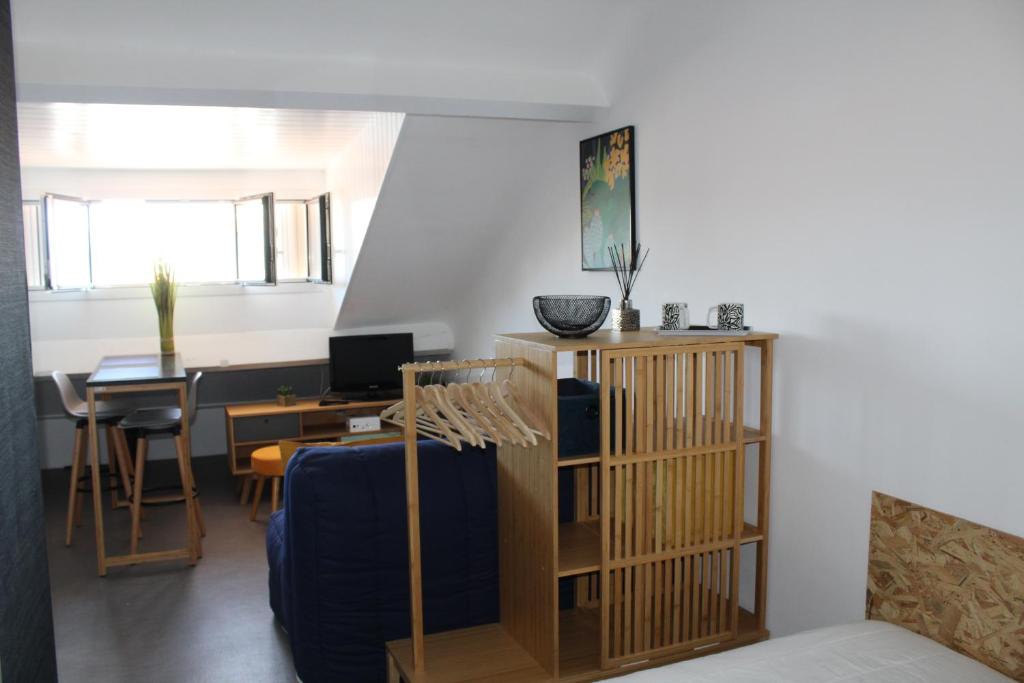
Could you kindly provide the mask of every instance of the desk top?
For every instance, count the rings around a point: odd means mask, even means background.
[[[143,355],[104,356],[93,373],[87,379],[86,386],[107,386],[145,384],[169,382],[183,382],[188,379],[181,355],[177,353],[172,355],[151,354]]]

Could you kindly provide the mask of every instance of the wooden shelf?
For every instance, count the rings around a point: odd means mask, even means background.
[[[592,680],[594,672],[600,672],[600,607],[579,607],[559,612],[559,680]]]
[[[272,439],[249,441],[236,441],[234,446],[275,445],[283,440],[292,441],[303,441],[342,438],[348,436],[359,436],[378,437],[390,435],[401,436],[401,430],[397,428],[388,430],[382,430],[366,432],[357,432],[333,430],[311,430],[307,428],[303,436],[290,436]]]
[[[551,680],[549,675],[498,623],[428,635],[424,637],[425,670],[418,673],[414,670],[410,639],[387,642],[387,647],[394,658],[404,681],[408,683],[462,683],[470,681],[501,681],[505,683],[531,683]]]
[[[622,668],[602,670],[600,666],[600,609],[583,607],[559,611],[559,681],[565,683],[589,682],[626,674]],[[722,651],[764,640],[769,636],[768,630],[758,630],[756,616],[741,608],[739,612],[739,626],[737,639],[711,646],[656,658],[628,667],[628,671],[640,670]]]
[[[559,457],[557,463],[558,468],[595,464],[600,462],[600,454],[595,453],[571,456]],[[750,427],[744,427],[743,434],[743,440],[744,444],[751,444],[765,441],[766,437],[760,430]]]
[[[592,454],[586,454],[571,456],[560,457],[557,461],[557,465],[559,468],[583,465],[596,464],[600,462],[600,454],[594,453]]]
[[[559,524],[559,578],[599,571],[601,566],[600,520],[589,520],[581,522],[572,522]]]
[[[764,537],[763,532],[757,527],[748,523],[744,523],[744,527],[741,536],[741,544],[763,541]]]
[[[308,413],[323,413],[349,411],[361,409],[378,408],[382,409],[395,403],[399,399],[393,399],[378,401],[353,402],[345,404],[332,404],[323,406],[319,405],[319,399],[300,399],[292,406],[281,406],[274,402],[263,402],[227,405],[225,409],[227,416],[232,419]]]

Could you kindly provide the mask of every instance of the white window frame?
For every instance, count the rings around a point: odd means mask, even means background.
[[[224,287],[273,286],[279,283],[276,276],[276,258],[273,193],[265,193],[234,199],[217,200],[213,199],[144,199],[145,202],[228,202],[236,205],[235,242],[235,264],[236,280],[192,283],[183,283],[184,287],[196,288],[200,287],[222,291]],[[89,284],[84,287],[53,288],[50,252],[50,236],[47,198],[84,203],[88,209],[94,203],[103,200],[91,200],[55,193],[46,193],[40,200],[24,200],[23,204],[39,205],[39,220],[35,229],[39,236],[40,266],[44,285],[29,288],[33,291],[66,292],[96,292],[106,290],[144,290],[146,286],[137,284],[115,285],[94,285],[91,231],[91,213],[87,210],[90,252],[88,256]],[[242,279],[239,274],[237,208],[240,202],[256,199],[263,201],[264,227],[264,278],[257,280]],[[320,213],[321,222],[319,227],[321,252],[320,265],[321,274],[326,272],[326,277],[314,277],[308,241],[308,214],[307,219],[307,278],[280,280],[281,284],[328,284],[332,283],[331,270],[331,232],[329,206],[329,197],[326,193],[308,200],[282,200],[306,205],[307,209],[315,203]]]

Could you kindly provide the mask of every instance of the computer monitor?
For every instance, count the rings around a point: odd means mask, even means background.
[[[367,399],[401,397],[402,377],[398,368],[401,364],[414,361],[412,332],[390,334],[338,336],[329,339],[330,387],[332,393],[348,399]]]

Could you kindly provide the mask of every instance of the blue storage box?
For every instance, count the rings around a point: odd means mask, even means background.
[[[572,378],[558,379],[558,457],[564,457],[598,453],[600,446],[600,407],[599,384],[589,381]]]

